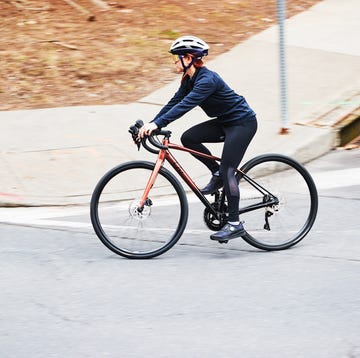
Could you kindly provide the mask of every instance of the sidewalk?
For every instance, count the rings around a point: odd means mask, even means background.
[[[240,94],[244,95],[257,113],[260,128],[246,155],[245,160],[257,154],[275,152],[290,155],[302,162],[307,162],[327,152],[334,146],[336,133],[332,125],[344,116],[360,106],[360,43],[359,39],[360,25],[358,19],[360,4],[359,0],[324,0],[307,11],[287,20],[286,25],[290,135],[279,135],[280,120],[277,25],[238,45],[230,51],[207,63],[208,67],[216,71]],[[129,126],[137,119],[151,120],[177,89],[179,79],[135,103],[124,105],[76,107],[18,111],[0,112],[0,141],[1,145],[0,168],[0,206],[35,205],[64,205],[88,203],[95,184],[106,171],[117,164],[134,159],[155,160],[154,156],[142,150],[138,153],[127,131]],[[174,133],[172,140],[177,143],[181,134],[186,128],[207,118],[201,110],[195,109],[168,127]],[[205,184],[209,174],[198,162],[183,153],[178,156],[200,185]],[[221,145],[212,145],[213,154],[220,154]]]

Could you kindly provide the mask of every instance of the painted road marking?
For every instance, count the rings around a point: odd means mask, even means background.
[[[63,207],[38,207],[30,208],[26,207],[22,208],[0,208],[0,223],[15,224],[21,225],[36,226],[57,227],[92,230],[89,214],[89,206],[65,206]],[[312,174],[314,180],[318,189],[321,190],[352,186],[360,186],[360,168],[347,168],[349,169],[335,170]],[[199,202],[199,199],[192,193],[187,195],[189,203]],[[189,230],[184,232],[195,234],[209,233],[207,229],[203,230]],[[76,221],[70,221],[66,219],[77,216],[84,216],[84,220]],[[172,200],[166,199],[162,201],[162,205],[170,205]],[[243,199],[247,194],[244,190],[242,193]]]

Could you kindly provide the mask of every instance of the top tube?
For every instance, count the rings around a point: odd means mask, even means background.
[[[212,155],[207,154],[200,152],[194,150],[177,144],[173,144],[169,142],[172,132],[169,130],[158,129],[153,131],[149,136],[146,136],[139,141],[138,133],[143,124],[142,120],[138,120],[135,125],[131,126],[129,130],[135,143],[138,145],[139,150],[141,145],[148,151],[154,154],[158,154],[160,150],[164,150],[173,149],[183,151],[195,155],[215,160],[220,162],[221,159]],[[158,135],[164,136],[161,142],[157,139],[154,138]],[[158,149],[155,149],[148,145],[147,140],[151,143],[151,145]]]

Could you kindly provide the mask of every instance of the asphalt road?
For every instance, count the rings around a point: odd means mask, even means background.
[[[209,241],[208,231],[203,223],[199,204],[191,203],[189,224],[185,233],[177,245],[161,257],[152,260],[138,261],[127,260],[112,253],[101,244],[91,229],[87,207],[0,209],[0,238],[1,242],[0,279],[0,357],[170,357],[294,357],[319,358],[360,357],[360,239],[359,235],[360,183],[360,149],[349,151],[335,151],[307,165],[318,186],[320,198],[318,218],[310,234],[293,249],[281,252],[264,252],[254,249],[240,239],[230,245],[222,245]]]

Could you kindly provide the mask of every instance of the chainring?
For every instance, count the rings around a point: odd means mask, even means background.
[[[208,228],[213,231],[218,231],[226,224],[227,220],[227,206],[225,205],[223,206],[223,210],[220,212],[218,208],[219,204],[215,202],[211,204],[211,205],[218,214],[219,219],[215,217],[215,215],[207,208],[205,208],[203,216],[205,222]]]

